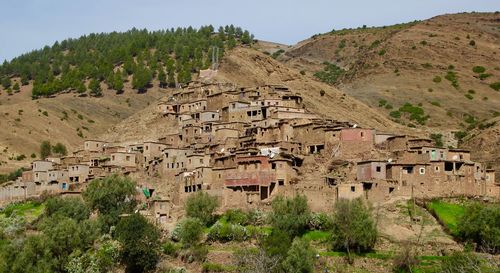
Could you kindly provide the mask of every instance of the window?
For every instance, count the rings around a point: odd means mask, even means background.
[[[355,186],[351,186],[351,192],[355,192]]]
[[[364,137],[364,132],[360,132],[360,136],[363,137]]]
[[[126,161],[130,161],[130,156],[126,156]]]
[[[435,166],[434,170],[435,168],[435,172],[439,172],[440,171],[440,167],[439,166]]]
[[[276,169],[276,163],[272,163],[271,166],[272,169]]]
[[[425,169],[426,168],[422,167],[420,169],[419,167],[419,172],[421,175],[425,174]]]
[[[376,172],[381,172],[381,166],[376,166]]]

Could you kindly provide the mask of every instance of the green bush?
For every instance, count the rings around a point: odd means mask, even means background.
[[[399,111],[392,111],[389,113],[390,117],[395,118],[397,119],[401,117],[401,112]]]
[[[240,209],[229,209],[223,214],[222,219],[229,223],[243,225],[248,225],[249,221],[247,213],[246,213]]]
[[[270,222],[273,228],[287,233],[292,238],[301,235],[306,231],[310,215],[310,211],[307,202],[307,198],[304,196],[298,195],[293,198],[283,198],[281,195],[275,198],[272,203],[272,211],[270,214]]]
[[[359,253],[372,250],[377,240],[378,234],[374,219],[372,218],[370,209],[364,204],[362,198],[353,200],[339,199],[334,207],[332,235],[332,243],[333,249],[338,250],[346,251],[349,253],[354,252]]]
[[[430,138],[434,141],[436,146],[438,147],[442,147],[444,146],[443,139],[442,140],[443,135],[442,134],[438,134],[434,133],[430,135]]]
[[[432,101],[431,104],[435,106],[440,107],[441,106],[440,102],[436,101]]]
[[[450,81],[453,87],[458,88],[459,84],[458,83],[458,79],[456,73],[453,71],[448,71],[445,77],[448,81]]]
[[[477,246],[478,250],[480,250],[496,254],[500,253],[500,205],[494,204],[488,205],[477,203],[473,203],[465,208],[465,213],[459,220],[457,226],[457,231],[458,237],[465,241],[474,242]]]
[[[382,107],[386,105],[387,103],[388,102],[384,99],[380,99],[379,102],[379,107]]]
[[[474,97],[470,94],[466,94],[464,95],[467,99],[472,100]]]
[[[202,267],[202,271],[203,273],[216,272],[230,272],[234,271],[232,267],[220,264],[214,263],[204,263]]]
[[[163,253],[169,256],[176,257],[178,256],[179,247],[173,242],[169,240],[167,240],[167,241],[163,243],[161,247]]]
[[[346,71],[339,67],[337,65],[326,62],[325,67],[323,71],[319,71],[315,73],[313,75],[321,81],[329,84],[333,84],[337,82],[338,78],[344,74],[345,72]]]
[[[440,76],[436,76],[433,78],[433,82],[438,83],[440,83],[442,80]]]
[[[383,49],[379,51],[378,54],[380,56],[382,56],[386,54],[386,50],[384,49]]]
[[[472,39],[469,43],[470,46],[475,46],[476,44],[477,43],[473,40]]]
[[[184,218],[179,224],[178,230],[175,235],[178,236],[179,241],[182,243],[184,248],[187,248],[197,244],[201,241],[203,234],[203,223],[197,218]],[[176,239],[175,237],[171,239]]]
[[[52,217],[56,215],[62,216],[66,217],[71,218],[79,222],[89,218],[90,214],[90,211],[86,205],[81,199],[77,198],[49,198],[45,203],[45,215],[48,217]]]
[[[285,272],[290,273],[305,273],[314,272],[315,254],[308,241],[300,238],[295,238],[291,246],[283,263],[283,267]]]
[[[181,254],[181,259],[184,261],[189,263],[194,262],[203,262],[205,261],[208,254],[208,249],[206,246],[202,245],[195,245],[193,246],[192,246],[188,249],[184,250]]]
[[[489,86],[496,91],[499,91],[500,89],[500,82],[496,82],[489,85]]]
[[[472,69],[473,72],[478,74],[483,73],[487,70],[482,66],[474,66]]]
[[[482,80],[483,80],[492,76],[492,74],[488,73],[483,73],[479,74],[479,79]]]
[[[185,205],[186,215],[189,217],[198,218],[206,227],[213,223],[215,219],[214,212],[218,205],[217,198],[209,195],[208,193],[202,192],[198,192],[195,194],[190,196],[187,200]]]
[[[489,273],[493,273],[498,272],[498,265],[495,265],[494,262],[491,262],[481,257],[474,253],[470,252],[456,252],[444,260],[439,269],[439,272],[446,273],[459,273],[466,272]]]
[[[327,214],[323,213],[312,213],[308,223],[309,230],[330,230],[332,226],[332,221],[331,217]]]
[[[249,238],[249,232],[245,227],[238,224],[224,223],[216,222],[210,229],[207,238],[210,241],[228,242],[231,241],[243,241]]]

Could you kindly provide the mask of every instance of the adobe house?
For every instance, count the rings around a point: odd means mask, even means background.
[[[228,128],[222,128],[218,129],[215,129],[214,140],[214,141],[218,143],[222,143],[226,141],[229,138],[233,138],[237,139],[239,137],[240,131],[236,129]]]
[[[199,120],[204,123],[206,122],[210,122],[219,121],[220,119],[219,113],[216,111],[203,111],[197,114],[199,114]]]
[[[36,160],[32,162],[32,168],[33,172],[45,172],[54,168],[54,163],[50,161],[44,160]]]
[[[341,142],[340,147],[341,155],[347,157],[358,156],[361,154],[369,152],[374,148],[374,129],[354,128],[344,128],[340,130],[340,140]]]
[[[336,187],[336,200],[342,199],[346,199],[350,200],[362,197],[364,196],[363,186],[362,183],[349,183],[347,184],[341,184]]]
[[[373,160],[369,160],[367,161],[362,161],[357,163],[357,180],[361,182],[366,181],[380,180],[385,179],[387,178],[386,173],[386,169],[387,161]]]
[[[87,181],[89,176],[89,165],[83,164],[76,164],[68,166],[68,172],[69,182],[72,183],[82,183]]]
[[[470,152],[469,150],[461,149],[449,149],[448,151],[447,160],[458,161],[470,161]]]
[[[34,180],[33,171],[31,170],[27,171],[23,171],[22,174],[21,178],[23,182],[34,182]]]
[[[170,212],[171,208],[171,204],[170,199],[166,198],[156,198],[151,201],[151,205],[154,217],[155,217],[156,221],[156,223],[162,225],[166,224],[169,218],[171,218]]]
[[[190,113],[202,111],[207,110],[207,99],[199,99],[201,100],[192,101],[180,104],[179,107],[179,113]]]
[[[442,148],[431,146],[424,146],[420,147],[414,147],[410,148],[411,151],[415,151],[419,154],[424,154],[428,155],[428,159],[432,161],[440,160],[444,160],[448,158],[447,156],[448,150],[444,148]]]
[[[114,152],[110,154],[110,159],[109,164],[112,165],[124,167],[135,167],[137,164],[136,153],[120,152]]]
[[[167,148],[167,145],[163,143],[150,141],[146,141],[148,142],[144,142],[143,149],[143,154],[145,163],[146,162],[151,159],[157,157],[161,156],[162,154],[163,149]]]
[[[108,144],[104,141],[96,140],[88,140],[84,141],[84,151],[93,152],[103,152],[104,149],[106,144]]]
[[[383,143],[388,140],[388,139],[396,136],[396,135],[392,133],[376,132],[375,135],[374,140],[375,144],[379,144]]]

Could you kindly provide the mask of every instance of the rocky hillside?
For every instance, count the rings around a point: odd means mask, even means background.
[[[498,114],[500,102],[499,90],[500,84],[500,13],[476,13],[445,15],[418,22],[385,27],[342,30],[315,36],[287,49],[277,58],[284,63],[314,78],[314,74],[338,87],[342,91],[384,112],[386,117],[411,127],[431,128],[430,131],[468,131],[480,125],[485,119],[489,119]]]

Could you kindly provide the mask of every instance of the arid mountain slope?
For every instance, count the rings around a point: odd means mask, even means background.
[[[464,141],[463,147],[476,151],[472,155],[472,160],[486,163],[489,167],[495,169],[496,173],[496,180],[500,182],[500,117],[496,118],[488,121],[489,124],[493,124],[492,126],[483,130],[477,129],[471,132],[471,136]]]
[[[123,94],[117,95],[115,91],[105,89],[103,84],[103,97],[98,98],[90,97],[79,97],[74,93],[61,94],[55,97],[31,100],[31,86],[23,86],[21,92],[8,96],[4,91],[0,95],[0,174],[22,166],[27,166],[32,159],[30,155],[34,153],[39,157],[39,146],[42,141],[49,140],[54,144],[60,142],[66,145],[70,151],[81,147],[84,139],[92,139],[103,133],[113,125],[130,116],[157,100],[165,91],[155,86],[144,94],[140,94],[126,86]],[[19,161],[13,158],[24,154],[27,158]]]
[[[303,71],[310,75],[323,69],[325,60],[347,70],[336,85],[339,89],[373,107],[378,107],[382,99],[393,107],[381,108],[387,115],[407,102],[418,105],[430,116],[424,124],[430,128],[464,130],[468,125],[463,121],[470,115],[479,120],[488,119],[499,109],[500,101],[499,92],[490,87],[491,83],[500,82],[500,13],[469,13],[438,16],[424,21],[381,28],[365,28],[338,31],[314,37],[301,42],[287,50],[279,59],[290,66]],[[474,66],[482,66],[485,72],[473,72]],[[451,86],[454,79],[456,87]],[[408,123],[408,119],[401,122]]]
[[[266,84],[283,84],[289,87],[294,91],[301,93],[308,109],[329,118],[356,123],[362,126],[371,127],[381,130],[388,131],[399,131],[408,129],[393,122],[388,119],[376,109],[372,109],[363,103],[340,91],[334,87],[320,82],[306,75],[301,75],[299,71],[282,64],[270,57],[264,54],[252,49],[240,47],[235,49],[228,53],[222,61],[220,69],[216,77],[219,81],[233,82],[239,85],[246,86],[250,86]],[[320,96],[320,90],[325,90],[325,96]]]

